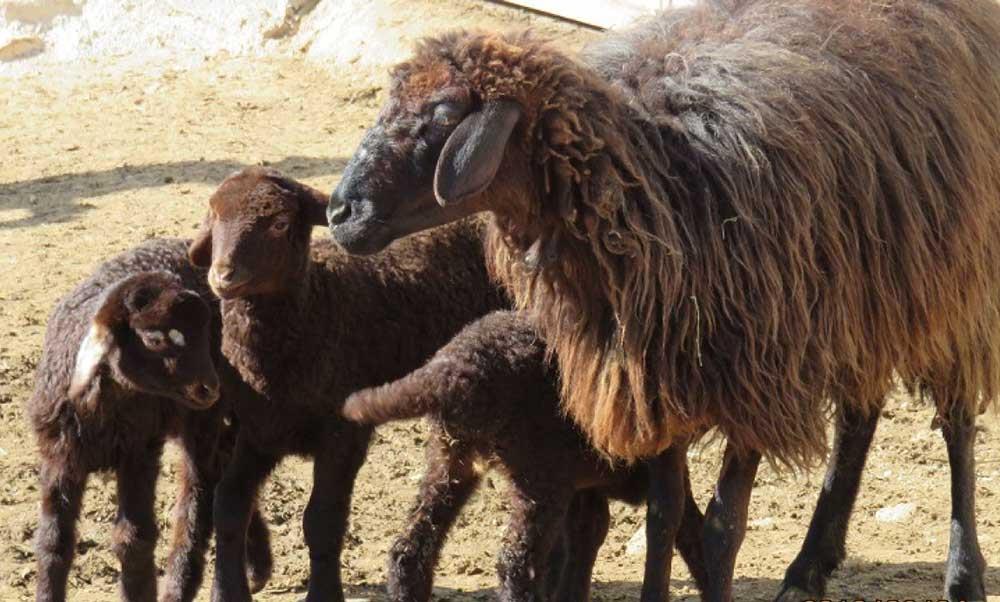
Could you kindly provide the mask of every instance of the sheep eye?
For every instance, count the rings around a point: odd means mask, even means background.
[[[434,125],[441,127],[452,127],[457,125],[461,120],[464,115],[461,107],[456,104],[448,102],[443,102],[438,104],[434,107],[432,119]]]
[[[290,226],[290,222],[287,218],[282,217],[275,219],[271,226],[272,231],[277,234],[282,234],[286,232]]]

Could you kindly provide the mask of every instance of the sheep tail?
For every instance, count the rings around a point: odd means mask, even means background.
[[[417,418],[440,409],[441,404],[439,398],[434,393],[434,388],[422,378],[423,368],[395,381],[380,386],[363,389],[354,393],[347,398],[342,413],[350,421],[362,424],[379,425],[392,421]]]

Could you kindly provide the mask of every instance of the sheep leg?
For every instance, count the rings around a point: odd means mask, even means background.
[[[174,515],[172,546],[167,560],[166,575],[163,582],[160,602],[190,602],[196,595],[203,578],[206,553],[213,529],[212,518],[215,488],[221,475],[224,459],[221,446],[225,445],[230,451],[235,442],[234,438],[227,438],[225,444],[220,436],[221,416],[209,416],[207,411],[189,415],[180,439],[182,455],[179,466],[179,489]],[[269,535],[266,524],[255,506],[248,531],[247,544],[248,575],[250,579],[252,592],[260,591],[268,580],[272,566]]]
[[[455,519],[480,482],[480,475],[473,465],[473,456],[459,445],[450,446],[442,436],[430,438],[427,448],[427,470],[422,479],[416,505],[411,513],[406,530],[394,543],[389,553],[387,583],[389,599],[395,602],[426,602],[431,598],[434,570],[444,541]]]
[[[685,500],[682,520],[677,533],[675,545],[693,578],[700,593],[704,594],[707,590],[708,579],[704,561],[702,545],[702,533],[704,526],[704,517],[693,497],[691,487],[689,471],[685,463],[684,485],[685,489]]]
[[[179,487],[174,516],[172,547],[168,558],[161,602],[188,602],[194,599],[203,577],[205,557],[212,531],[212,509],[214,498],[214,489],[219,477],[220,467],[218,444],[218,432],[209,433],[189,423],[180,437],[182,456],[179,465]]]
[[[119,589],[121,600],[151,602],[156,600],[156,569],[154,555],[158,530],[155,518],[155,490],[163,444],[162,440],[150,448],[134,450],[116,469],[118,501],[118,509],[112,537],[114,552],[121,565]]]
[[[978,602],[987,600],[984,585],[985,560],[979,547],[975,516],[975,460],[974,456],[975,432],[975,414],[959,404],[955,404],[949,418],[941,428],[946,443],[951,470],[952,515],[945,587],[945,592],[950,602]]]
[[[70,475],[65,469],[65,462],[45,460],[41,467],[41,508],[35,543],[37,566],[36,602],[65,602],[68,573],[74,557],[76,538],[76,524],[79,516],[86,475]]]
[[[252,594],[262,590],[270,579],[273,567],[273,555],[271,547],[269,529],[260,511],[259,506],[255,504],[248,529],[246,546],[247,562],[246,570]]]
[[[749,504],[755,477],[761,457],[758,452],[752,450],[741,457],[731,445],[727,445],[721,474],[706,514],[702,537],[707,574],[707,590],[704,597],[711,602],[729,602],[733,599],[732,584],[736,557],[745,535]]]
[[[567,521],[551,551],[548,564],[549,568],[545,578],[545,592],[549,599],[557,599],[563,579],[568,570],[568,565],[572,552],[570,532],[578,520],[568,515]]]
[[[343,424],[338,421],[337,432],[326,435],[327,445],[314,459],[314,486],[303,517],[304,534],[310,557],[310,576],[306,602],[330,601],[342,602],[344,597],[340,571],[340,560],[344,537],[347,531],[351,497],[354,481],[365,459],[369,440],[372,432],[371,428]]]
[[[252,599],[245,570],[245,558],[248,525],[255,505],[258,489],[277,463],[277,459],[256,449],[241,435],[237,439],[233,456],[216,489],[213,511],[217,545],[212,597],[213,602],[244,602]]]
[[[669,599],[669,589],[674,546],[685,514],[686,498],[685,492],[686,458],[687,443],[671,446],[658,456],[647,461],[650,475],[649,495],[647,502],[646,531],[647,548],[641,598],[641,602],[660,602]]]
[[[867,415],[848,404],[840,404],[833,451],[814,513],[804,542],[800,552],[788,568],[776,602],[796,602],[809,598],[821,599],[825,593],[827,579],[846,556],[845,542],[850,518],[859,489],[866,458],[878,424],[879,412],[871,412]]]
[[[531,492],[515,491],[511,501],[513,508],[498,562],[498,574],[501,584],[498,598],[502,602],[539,602],[546,599],[546,581],[552,549],[559,537],[564,526],[571,498],[572,487],[560,487],[554,482],[546,491]]]
[[[566,523],[566,531],[568,535],[566,561],[559,587],[553,599],[562,602],[584,602],[589,601],[593,567],[600,549],[607,535],[610,525],[610,513],[607,497],[596,491],[580,491],[573,497]]]

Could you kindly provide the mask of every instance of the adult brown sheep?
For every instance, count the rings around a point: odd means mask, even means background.
[[[824,451],[823,416],[830,399],[842,410],[835,454],[806,545],[786,576],[784,598],[820,597],[828,574],[843,556],[843,536],[877,415],[895,375],[935,400],[952,465],[953,523],[945,590],[950,600],[984,600],[983,563],[975,532],[973,434],[976,412],[1000,392],[1000,249],[1000,4],[983,0],[749,0],[667,12],[628,31],[609,35],[575,59],[525,34],[452,33],[424,41],[393,73],[390,98],[346,170],[328,211],[335,238],[350,251],[375,252],[397,237],[474,212],[491,211],[491,269],[533,313],[560,366],[565,407],[600,449],[629,460],[671,450],[663,464],[663,492],[682,500],[681,453],[688,440],[713,426],[729,439],[723,473],[707,514],[704,536],[710,600],[729,600],[736,551],[743,538],[750,490],[761,455],[792,465],[806,465]],[[684,504],[653,526],[672,534]]]

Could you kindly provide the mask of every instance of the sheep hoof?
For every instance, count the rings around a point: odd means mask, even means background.
[[[789,585],[785,585],[773,602],[803,602],[811,600],[817,600],[822,596],[815,594],[811,594],[795,586]]]
[[[251,594],[256,594],[263,590],[269,579],[269,575],[260,575],[251,569],[247,569],[247,576]]]

